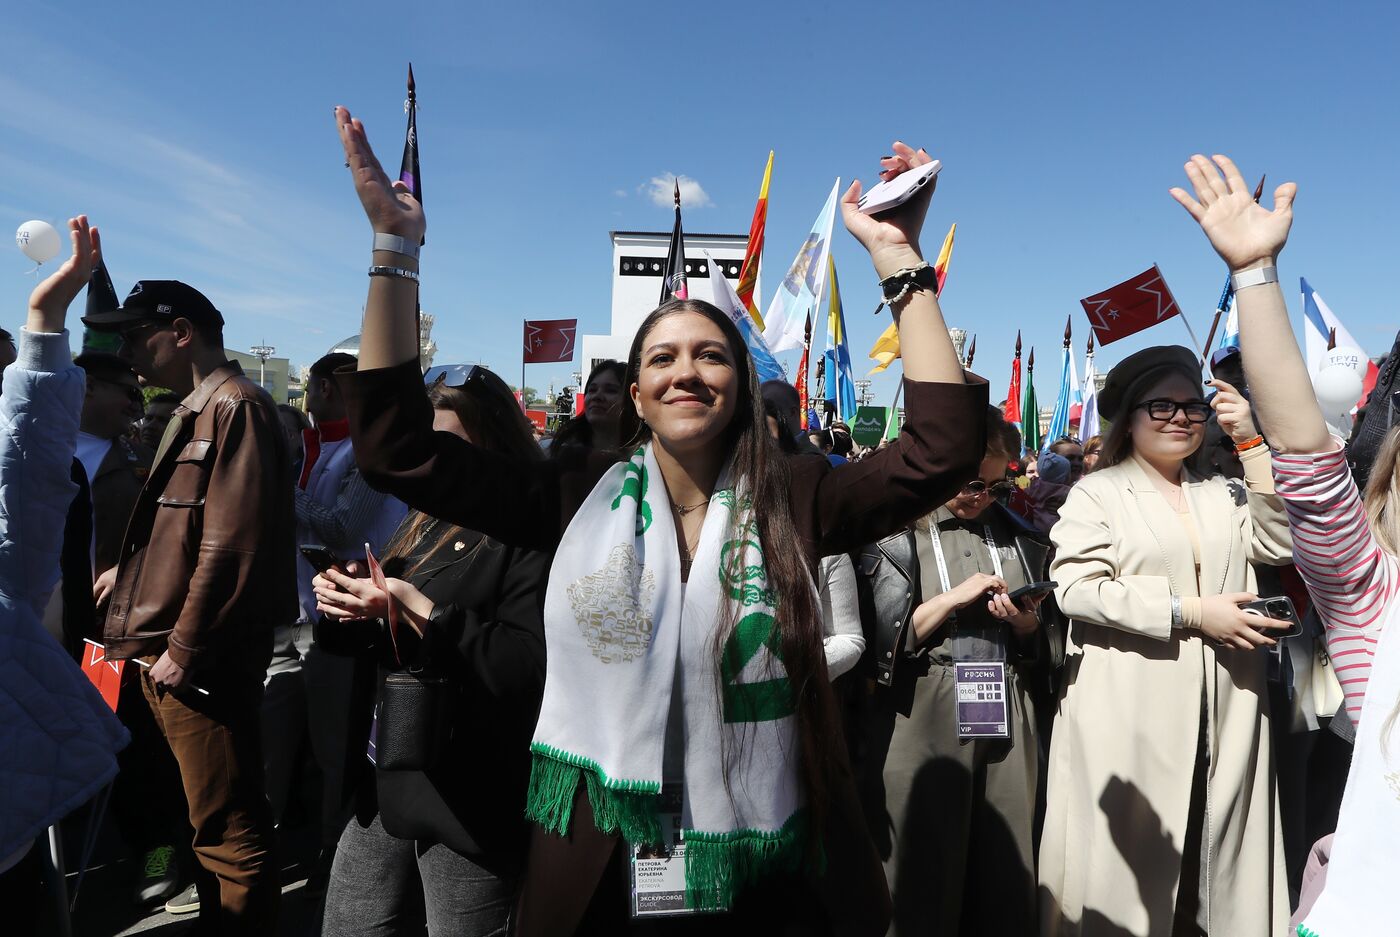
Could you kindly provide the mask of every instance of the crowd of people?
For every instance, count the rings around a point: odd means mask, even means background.
[[[957,935],[1357,935],[1393,928],[1386,878],[1400,827],[1388,742],[1400,712],[1400,656],[1390,648],[1400,545],[1400,428],[1380,448],[1364,497],[1313,396],[1275,273],[1292,221],[1292,183],[1259,206],[1229,159],[1193,157],[1175,195],[1236,277],[1241,349],[1204,383],[1200,356],[1181,346],[1152,346],[1118,362],[1099,395],[1103,435],[1058,439],[1032,453],[955,351],[918,242],[934,186],[887,214],[862,214],[856,182],[840,209],[882,282],[907,286],[895,302],[907,405],[898,437],[864,450],[840,424],[809,434],[794,387],[757,378],[739,328],[710,303],[676,298],[644,318],[626,360],[596,363],[585,381],[586,407],[541,447],[507,384],[482,365],[420,369],[416,310],[424,209],[380,168],[360,122],[339,107],[336,127],[374,238],[359,357],[332,353],[311,366],[303,410],[277,406],[222,353],[223,313],[180,281],[141,280],[117,309],[89,307],[82,324],[119,350],[70,352],[66,312],[101,262],[100,234],[81,216],[70,221],[71,257],[34,291],[17,346],[5,332],[0,396],[0,743],[0,887],[19,932],[51,933],[44,830],[110,792],[111,818],[136,870],[135,899],[197,915],[200,934],[274,934],[279,914],[282,831],[297,817],[317,830],[308,887],[324,890],[323,935],[711,933]],[[74,663],[92,645],[127,667],[112,709]],[[899,142],[880,164],[887,181],[930,160]],[[661,891],[638,870],[674,855]]]

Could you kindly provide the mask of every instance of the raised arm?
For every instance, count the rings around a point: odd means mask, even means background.
[[[862,190],[860,180],[854,181],[841,200],[843,220],[850,232],[869,252],[878,277],[883,280],[900,270],[915,267],[924,262],[918,239],[936,184],[936,177],[920,193],[898,208],[873,216],[862,213],[857,206]],[[898,329],[901,354],[906,380],[963,384],[963,368],[949,336],[937,298],[933,290],[910,290],[902,300],[889,305]],[[881,159],[881,181],[887,181],[912,168],[930,163],[932,159],[923,148],[915,150],[897,140],[892,146],[893,155]]]
[[[559,464],[514,459],[470,444],[451,434],[433,432],[432,415],[419,367],[416,280],[393,274],[370,277],[357,372],[336,374],[347,405],[357,464],[370,486],[395,496],[417,510],[487,534],[509,545],[551,550],[560,535]],[[371,149],[362,123],[341,106],[334,113],[357,193],[374,233],[400,237],[414,251],[427,230],[422,208],[401,182],[391,182]],[[371,264],[417,273],[418,259],[395,251],[374,250]]]
[[[1277,281],[1238,289],[1236,296],[1244,367],[1250,386],[1258,422],[1275,452],[1322,453],[1335,448],[1312,389],[1309,371],[1296,341],[1280,285]],[[1274,192],[1274,207],[1271,211],[1252,201],[1252,193],[1235,164],[1226,156],[1214,155],[1213,162],[1198,154],[1184,165],[1196,197],[1176,187],[1170,193],[1200,225],[1212,245],[1233,274],[1276,266],[1278,256],[1285,245],[1291,224],[1296,185],[1290,182],[1279,186]]]
[[[90,228],[84,215],[69,221],[72,255],[50,276],[40,283],[31,294],[25,328],[21,331],[16,362],[7,371],[4,394],[0,396],[0,558],[0,591],[29,605],[37,621],[59,575],[59,557],[63,536],[63,517],[77,489],[70,478],[84,389],[83,372],[72,363],[65,326],[66,309],[87,283],[101,251],[97,228]]]

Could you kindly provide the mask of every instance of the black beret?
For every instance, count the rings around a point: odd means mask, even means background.
[[[1201,379],[1201,361],[1197,354],[1184,346],[1172,345],[1168,346],[1154,346],[1137,352],[1124,359],[1111,369],[1098,396],[1099,414],[1111,423],[1120,418],[1134,401],[1129,398],[1134,387],[1157,381],[1171,373],[1179,373],[1194,383]]]

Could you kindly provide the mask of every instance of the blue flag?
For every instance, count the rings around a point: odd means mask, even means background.
[[[1070,378],[1071,360],[1071,352],[1067,344],[1062,351],[1062,366],[1056,403],[1041,446],[1041,451],[1045,451],[1054,443],[1068,434],[1073,392]]]

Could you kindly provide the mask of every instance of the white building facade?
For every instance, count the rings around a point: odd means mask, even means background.
[[[582,339],[582,359],[579,366],[584,378],[597,362],[608,359],[625,361],[638,326],[658,304],[670,238],[670,232],[610,231],[612,246],[612,297],[610,330],[608,334],[585,334]],[[706,250],[721,265],[723,274],[736,288],[747,244],[747,235],[687,234],[683,237],[689,298],[712,301]],[[754,299],[761,295],[761,276]]]

